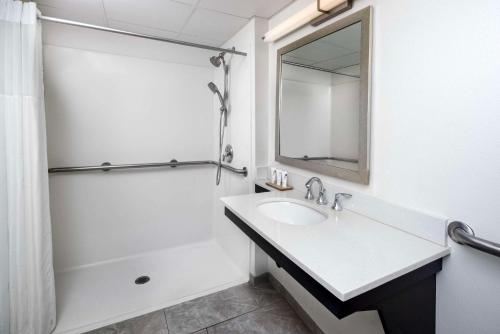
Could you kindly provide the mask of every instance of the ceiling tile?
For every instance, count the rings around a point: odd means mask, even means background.
[[[75,0],[71,1],[57,0],[39,0],[37,3],[39,10],[46,16],[51,16],[64,19],[99,25],[106,25],[106,19],[104,9],[101,0]]]
[[[194,6],[197,4],[198,0],[173,0],[173,1],[182,3]]]
[[[213,10],[241,17],[250,18],[254,16],[258,16],[268,18],[270,17],[293,1],[291,0],[275,0],[271,1],[267,0],[200,0],[199,7]]]
[[[224,0],[201,0],[198,6],[202,8],[208,9],[225,13],[233,15],[247,18],[251,18],[255,13],[255,5],[253,0],[244,1]]]
[[[123,30],[144,34],[161,37],[175,39],[179,33],[171,31],[152,28],[119,21],[109,20],[109,25],[111,28]]]
[[[192,13],[193,6],[182,3],[169,0],[104,0],[105,8],[108,19],[116,21],[125,22],[153,28],[171,31],[179,31]]]
[[[243,18],[205,9],[197,8],[182,31],[182,33],[203,38],[207,38],[226,41],[238,31],[242,26],[248,22],[248,20]]]
[[[272,0],[274,1],[266,0],[255,0],[256,4],[256,16],[257,16],[265,18],[269,18],[273,16],[274,15],[293,2],[295,0]]]

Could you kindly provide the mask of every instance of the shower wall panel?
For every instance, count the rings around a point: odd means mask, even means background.
[[[104,33],[74,31],[65,38],[66,26],[58,30],[51,26],[44,47],[44,72],[48,137],[49,167],[94,165],[107,161],[118,164],[150,162],[213,159],[215,131],[212,126],[215,115],[211,94],[205,85],[213,79],[214,71],[209,65],[207,51],[175,46],[168,49],[164,44],[134,39],[123,40],[121,36],[112,37]],[[213,201],[215,168],[209,166],[170,169],[142,170],[56,174],[50,176],[51,207],[56,270],[60,271],[70,268],[209,239],[213,237]],[[122,43],[126,43],[132,55],[120,52]],[[80,37],[81,45],[75,44],[76,37]],[[207,65],[200,65],[203,58]]]

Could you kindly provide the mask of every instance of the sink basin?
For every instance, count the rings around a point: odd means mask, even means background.
[[[287,201],[273,201],[259,204],[258,207],[259,211],[267,217],[282,223],[294,225],[310,225],[320,223],[326,220],[329,216],[317,210],[305,205],[299,203]]]

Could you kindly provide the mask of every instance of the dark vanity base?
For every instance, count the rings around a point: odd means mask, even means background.
[[[383,325],[385,333],[417,334],[430,333],[435,333],[435,327],[436,303],[435,299],[436,293],[436,280],[435,274],[430,277],[409,287],[405,290],[380,302],[376,307]]]
[[[413,271],[362,294],[346,301],[342,301],[336,297],[323,286],[238,217],[226,206],[225,215],[275,261],[277,265],[285,270],[298,282],[339,319],[343,318],[358,311],[377,310],[380,316],[386,334],[428,334],[435,333],[435,275],[442,269],[442,260],[438,259]]]

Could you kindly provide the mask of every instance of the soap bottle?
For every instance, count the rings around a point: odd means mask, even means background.
[[[286,171],[282,171],[282,180],[281,185],[283,188],[287,188],[288,184],[288,172]]]

